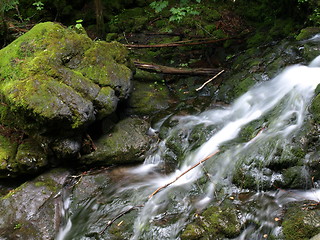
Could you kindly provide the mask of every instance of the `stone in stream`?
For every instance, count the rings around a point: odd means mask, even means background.
[[[54,239],[56,233],[60,227],[62,202],[59,194],[58,194],[70,173],[63,169],[55,169],[21,185],[4,196],[0,198],[0,240],[19,239],[41,239],[45,240]]]

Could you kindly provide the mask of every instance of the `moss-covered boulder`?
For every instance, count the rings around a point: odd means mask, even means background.
[[[85,34],[79,34],[56,23],[46,22],[37,25],[28,32],[0,51],[0,72],[1,80],[0,84],[1,94],[1,122],[14,125],[29,132],[37,131],[42,133],[57,132],[84,127],[99,117],[106,116],[114,111],[120,98],[126,98],[130,90],[130,81],[132,73],[127,65],[127,51],[118,43],[94,42]]]
[[[0,234],[2,239],[54,239],[55,236],[59,228],[61,219],[58,202],[60,197],[56,197],[70,172],[62,169],[57,169],[40,176],[32,181],[23,184],[6,195],[0,198]]]
[[[150,145],[150,138],[147,134],[149,124],[145,121],[141,119],[137,118],[128,118],[123,120],[116,124],[112,131],[102,136],[95,144],[97,150],[89,154],[82,156],[80,160],[81,164],[90,165],[101,165],[124,164],[129,164],[135,162],[143,161],[144,153],[149,149]]]
[[[93,42],[86,34],[78,33],[71,29],[66,28],[56,23],[46,22],[37,25],[6,47],[0,50],[0,93],[1,97],[0,114],[0,123],[9,126],[19,129],[30,135],[44,136],[51,141],[58,137],[62,141],[66,138],[71,138],[80,132],[97,119],[102,119],[115,111],[118,101],[126,98],[130,95],[132,73],[127,51],[120,43]],[[58,156],[69,155],[62,153],[64,149],[54,148]],[[41,142],[45,141],[42,137]]]

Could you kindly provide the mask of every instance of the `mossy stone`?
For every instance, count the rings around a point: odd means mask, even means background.
[[[105,115],[115,109],[115,103],[119,99],[128,97],[131,90],[131,84],[132,72],[127,50],[119,43],[94,42],[85,34],[79,34],[56,23],[47,22],[38,24],[25,34],[0,51],[1,58],[0,63],[0,75],[2,80],[0,81],[2,101],[4,103],[1,107],[1,122],[24,130],[29,134],[49,132],[64,134],[65,130],[69,130],[82,128],[93,122],[100,111],[105,111],[99,115]],[[101,95],[105,93],[104,87],[110,87],[117,94],[107,93],[107,98],[113,97],[114,101],[106,101]],[[105,109],[109,109],[106,114]]]
[[[320,211],[316,209],[312,210],[307,208],[308,204],[312,204],[313,202],[306,203],[298,202],[289,205],[284,215],[284,219],[282,224],[283,230],[284,235],[286,240],[307,240],[316,235],[320,233]]]
[[[169,107],[169,102],[170,98],[169,91],[166,85],[160,81],[156,81],[152,83],[133,81],[133,91],[128,101],[130,109],[129,108],[130,113],[141,115],[149,115]]]
[[[147,135],[147,131],[149,127],[149,124],[143,120],[138,118],[128,118],[118,122],[110,133],[104,135],[95,143],[97,150],[89,154],[82,156],[80,160],[81,164],[90,165],[101,165],[124,164],[129,164],[137,162],[143,161],[144,153],[148,150],[151,139]]]
[[[301,41],[301,40],[305,40],[312,37],[320,32],[320,28],[316,27],[310,27],[302,29],[298,35],[296,36],[296,40]]]
[[[320,94],[318,94],[313,100],[310,108],[311,112],[313,115],[314,120],[319,124],[320,124]]]
[[[196,218],[194,222],[189,224],[186,228],[181,235],[182,240],[189,240],[201,239],[205,240],[214,239],[219,239],[234,238],[240,234],[241,225],[237,215],[237,210],[232,204],[228,202],[224,202],[221,206],[212,206],[207,209],[201,214]]]

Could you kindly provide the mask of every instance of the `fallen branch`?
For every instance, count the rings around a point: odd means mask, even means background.
[[[145,71],[159,73],[165,74],[180,75],[192,75],[196,76],[203,75],[213,75],[218,73],[222,70],[221,69],[209,68],[177,68],[160,65],[149,63],[144,63],[136,61],[135,60],[134,64],[137,68]]]
[[[124,46],[128,47],[129,48],[152,48],[171,47],[177,47],[182,46],[195,45],[208,44],[220,42],[228,40],[238,38],[236,37],[231,37],[229,38],[215,39],[211,40],[194,42],[184,41],[170,43],[160,44],[145,45],[143,44],[125,44]]]
[[[177,181],[177,180],[190,171],[201,164],[209,159],[215,155],[220,152],[220,150],[216,150],[216,151],[203,159],[188,169],[178,176],[172,181],[168,183],[163,186],[162,186],[157,189],[150,195],[149,196],[148,198],[150,199],[152,197],[160,191],[165,188]]]
[[[220,71],[220,72],[215,75],[215,76],[211,78],[203,84],[203,85],[196,89],[196,91],[198,91],[202,89],[203,87],[216,78],[225,71],[223,70]]]

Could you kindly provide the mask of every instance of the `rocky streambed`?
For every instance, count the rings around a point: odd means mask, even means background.
[[[151,193],[143,189],[161,174],[170,174],[180,166],[185,158],[207,141],[216,128],[199,123],[187,133],[184,126],[179,129],[177,117],[192,114],[215,108],[223,109],[254,85],[269,81],[285,67],[294,64],[307,64],[320,54],[318,38],[310,34],[298,40],[289,39],[241,52],[229,60],[230,66],[221,83],[208,85],[200,93],[194,90],[203,83],[198,81],[184,82],[185,94],[174,94],[167,89],[161,90],[149,83],[142,82],[137,75],[133,81],[135,70],[125,48],[117,42],[92,41],[84,32],[67,28],[55,23],[48,22],[39,24],[5,48],[0,51],[0,90],[1,94],[0,115],[1,126],[0,131],[0,239],[130,239],[134,234],[135,219]],[[168,235],[167,239],[229,239],[240,238],[244,231],[259,230],[267,226],[260,221],[273,221],[272,225],[278,232],[267,230],[258,236],[273,239],[308,239],[318,234],[320,218],[318,193],[320,172],[319,155],[319,95],[315,95],[313,102],[308,108],[310,112],[304,121],[303,127],[288,146],[284,147],[280,144],[275,149],[272,161],[262,167],[260,162],[250,164],[255,160],[249,157],[236,168],[233,176],[231,189],[227,190],[223,188],[216,192],[216,199],[204,209],[199,208],[187,216],[175,209],[152,221],[153,227],[163,233],[183,217],[187,223],[177,236]],[[263,119],[251,122],[242,129],[234,145],[254,139],[264,127],[264,123],[277,114],[281,105]],[[155,158],[162,158],[155,172],[147,172],[142,168],[135,168],[144,161],[148,164],[159,163]],[[200,188],[211,179],[203,176],[197,183]],[[195,200],[201,191],[196,189],[187,196]],[[179,191],[168,197],[175,205],[175,194],[179,195]],[[272,141],[266,148],[274,148]],[[146,234],[140,239],[150,239]],[[231,145],[225,144],[225,150]],[[275,173],[280,178],[274,179]]]

